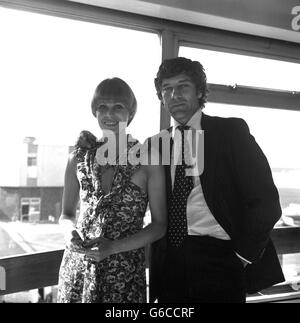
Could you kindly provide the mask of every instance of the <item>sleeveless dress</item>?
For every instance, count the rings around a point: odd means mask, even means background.
[[[77,160],[77,175],[80,185],[80,213],[76,226],[86,240],[101,237],[112,240],[125,238],[139,232],[143,227],[143,221],[148,202],[148,196],[142,189],[131,181],[131,176],[141,165],[115,165],[114,174],[110,192],[105,194],[101,185],[101,171],[95,157],[97,149],[101,145],[91,133],[84,131],[80,136],[75,147],[75,153]],[[58,291],[58,303],[96,303],[100,302],[121,303],[142,303],[146,301],[145,252],[143,248],[111,255],[98,263],[87,258],[82,254],[77,253],[66,247],[60,269]],[[137,142],[129,141],[127,153]]]

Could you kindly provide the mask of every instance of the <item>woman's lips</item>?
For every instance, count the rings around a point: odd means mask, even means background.
[[[113,126],[115,126],[119,123],[118,122],[112,121],[103,121],[102,123],[107,126],[111,126],[109,127]]]

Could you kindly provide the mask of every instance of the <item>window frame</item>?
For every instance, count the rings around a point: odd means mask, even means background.
[[[180,46],[185,46],[206,49],[273,59],[300,64],[300,43],[296,43],[227,31],[177,22],[104,8],[69,1],[49,0],[16,0],[4,1],[0,0],[0,6],[42,14],[106,25],[155,33],[160,37],[162,50],[161,55],[162,59],[177,57]],[[210,93],[209,102],[244,105],[259,107],[264,107],[267,100],[269,108],[300,111],[300,92],[274,91],[267,89],[260,89],[252,87],[239,87],[234,88],[218,84],[209,84]],[[160,129],[167,128],[170,124],[170,118],[161,106]],[[62,255],[61,249],[54,256],[56,262],[48,265],[56,266],[52,277],[51,284],[55,285],[58,265]],[[41,272],[39,276],[39,287],[46,286],[47,276],[40,280],[40,276],[45,274]],[[12,288],[9,292],[21,290],[24,279],[16,288]],[[42,253],[32,257],[44,257],[49,253]],[[17,257],[17,259],[24,259],[28,264],[28,256]],[[11,281],[19,274],[12,269],[13,274]],[[258,102],[252,103],[252,97],[258,97]],[[299,237],[300,230],[296,230]],[[30,283],[29,278],[25,283]],[[0,295],[5,293],[0,291]]]
[[[199,26],[136,14],[79,3],[68,1],[46,0],[16,0],[6,1],[0,0],[0,6],[43,14],[95,23],[124,28],[155,33],[160,36],[162,47],[162,51],[161,55],[162,59],[177,57],[180,46],[185,46],[245,55],[272,59],[296,63],[300,63],[299,50],[300,52],[300,43],[296,43],[263,37]],[[231,87],[225,87],[219,84],[209,84],[210,92],[209,102],[236,104],[235,102],[242,92],[249,97],[244,104],[239,102],[239,105],[245,105],[258,107],[261,106],[266,107],[263,102],[268,101],[271,108],[288,109],[300,111],[300,92],[284,91],[274,91],[259,89],[252,87],[237,87],[233,92]],[[160,129],[167,128],[170,124],[170,118],[161,106],[160,125]],[[262,99],[255,104],[251,104],[251,95],[258,96]],[[225,92],[227,101],[221,102]],[[287,100],[289,103],[287,107],[284,103]]]

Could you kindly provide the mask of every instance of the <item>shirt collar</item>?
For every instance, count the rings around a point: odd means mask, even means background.
[[[193,129],[198,130],[202,130],[201,125],[202,111],[200,108],[199,111],[198,109],[187,123],[186,125],[192,128]],[[172,130],[172,135],[174,138],[175,130],[180,124],[180,123],[175,120],[174,121],[174,126]]]

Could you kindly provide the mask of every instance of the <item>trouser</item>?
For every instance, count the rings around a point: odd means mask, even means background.
[[[246,287],[244,269],[241,261],[234,252],[231,241],[227,241],[205,236],[188,236],[185,240],[181,247],[176,247],[168,246],[166,261],[164,267],[162,293],[157,302],[170,303],[241,303],[245,302],[246,294]]]

